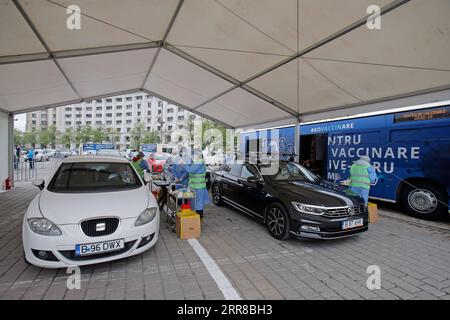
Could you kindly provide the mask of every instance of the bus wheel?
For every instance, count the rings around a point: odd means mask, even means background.
[[[407,212],[410,215],[417,218],[429,220],[435,220],[444,216],[447,211],[447,198],[439,188],[429,183],[414,183],[414,185],[408,184],[404,187],[401,196],[401,203],[403,207]]]

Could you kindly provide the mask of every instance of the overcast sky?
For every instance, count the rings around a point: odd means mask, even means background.
[[[26,113],[17,115],[14,117],[15,119],[14,125],[18,130],[25,131],[26,125]]]

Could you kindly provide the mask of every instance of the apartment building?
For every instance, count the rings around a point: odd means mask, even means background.
[[[185,128],[188,120],[194,120],[200,117],[158,98],[144,93],[135,93],[94,100],[66,106],[28,113],[26,131],[36,130],[47,127],[51,125],[55,125],[58,131],[63,132],[68,128],[75,130],[84,126],[101,127],[110,132],[115,130],[115,143],[125,146],[130,144],[131,136],[131,132],[137,123],[143,123],[146,130],[156,132],[162,139],[163,143],[169,142],[171,133],[173,130]]]
[[[40,129],[48,127],[52,125],[57,126],[60,121],[61,115],[57,112],[58,108],[50,108],[42,111],[34,112],[27,113],[26,120],[26,131],[40,130]]]

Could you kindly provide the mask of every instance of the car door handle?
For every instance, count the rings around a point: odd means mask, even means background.
[[[241,179],[238,179],[238,183],[240,186],[244,186],[248,189],[251,189],[251,186],[248,185],[246,179],[245,181]]]

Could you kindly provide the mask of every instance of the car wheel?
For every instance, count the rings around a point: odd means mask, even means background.
[[[223,200],[221,194],[221,189],[219,184],[215,183],[212,187],[212,195],[213,201],[215,205],[219,206],[223,205]]]
[[[290,229],[290,220],[288,215],[286,211],[282,205],[276,203],[271,205],[266,209],[266,213],[265,222],[268,230],[271,236],[279,240],[284,240],[289,237]]]
[[[414,217],[427,220],[435,220],[444,216],[447,211],[447,202],[448,200],[444,193],[437,187],[432,184],[424,182],[426,183],[420,183],[408,184],[403,188],[400,199],[402,206],[408,214]]]

